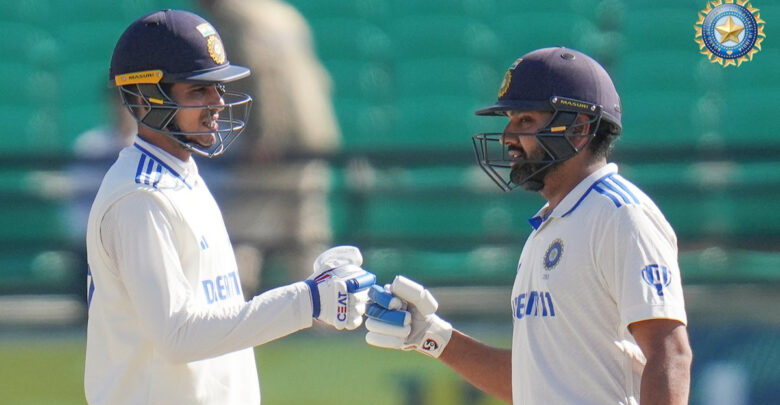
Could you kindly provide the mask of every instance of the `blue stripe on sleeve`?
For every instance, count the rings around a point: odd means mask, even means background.
[[[636,204],[640,204],[639,200],[630,190],[624,183],[625,181],[626,180],[621,177],[616,175],[610,178],[615,184],[627,193]]]
[[[153,170],[155,163],[154,161],[150,159],[148,164],[147,165],[144,177],[144,183],[150,185],[151,185],[151,174]]]
[[[162,166],[160,165],[156,165],[155,175],[155,179],[152,185],[153,185],[156,189],[158,184],[162,178]]]
[[[622,199],[624,203],[628,204],[632,203],[631,202],[626,194],[622,192],[619,188],[612,184],[611,183],[608,179],[604,179],[606,180],[601,183],[604,187],[618,196]]]
[[[141,176],[146,159],[146,155],[141,155],[138,166],[135,178],[135,182],[139,184],[141,184]]]
[[[606,196],[611,199],[616,206],[617,207],[621,207],[621,205],[617,198],[613,196],[613,195],[601,188],[596,185],[594,185],[593,189],[601,194]]]

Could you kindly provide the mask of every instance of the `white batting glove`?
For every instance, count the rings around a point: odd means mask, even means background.
[[[351,246],[338,246],[323,252],[314,262],[314,274],[304,282],[309,286],[312,300],[313,317],[333,326],[339,330],[345,329],[352,330],[358,328],[362,322],[368,299],[368,288],[374,284],[376,279],[375,275],[359,267],[362,263],[362,256],[358,248]]]
[[[365,324],[368,331],[366,335],[366,342],[377,347],[400,349],[408,351],[414,350],[435,358],[439,357],[450,340],[452,332],[452,325],[438,317],[435,313],[438,307],[438,303],[428,290],[421,285],[403,276],[397,276],[391,285],[387,285],[384,289],[374,285],[369,293],[371,302],[367,310],[368,319]]]

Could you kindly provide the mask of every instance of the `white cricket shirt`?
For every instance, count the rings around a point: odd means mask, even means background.
[[[664,317],[687,323],[677,257],[676,236],[667,221],[649,197],[618,174],[616,165],[610,163],[582,181],[548,214],[545,207],[529,221],[535,229],[528,238],[521,254],[511,300],[513,320],[512,367],[513,401],[515,405],[564,404],[580,405],[638,404],[641,376],[646,360],[627,327],[631,322]]]
[[[121,151],[117,160],[105,176],[92,207],[88,223],[87,245],[90,274],[88,281],[88,303],[89,309],[85,377],[85,393],[89,404],[205,404],[260,404],[259,385],[252,347],[312,325],[312,306],[309,288],[301,282],[266,292],[247,302],[243,298],[233,252],[220,211],[198,172],[193,158],[184,162],[137,137],[135,143]]]

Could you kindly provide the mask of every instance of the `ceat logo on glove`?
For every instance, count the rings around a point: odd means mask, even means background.
[[[346,321],[347,307],[347,294],[339,292],[338,294],[337,315],[337,319],[342,322]]]

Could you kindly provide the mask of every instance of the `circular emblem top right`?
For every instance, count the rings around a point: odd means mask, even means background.
[[[761,43],[766,36],[763,31],[764,23],[759,14],[759,9],[752,7],[748,0],[716,0],[708,3],[706,8],[699,12],[699,18],[694,27],[696,32],[695,40],[699,45],[700,52],[708,57],[712,63],[717,63],[725,67],[732,65],[739,67],[745,61],[752,60],[754,54],[761,49]]]

